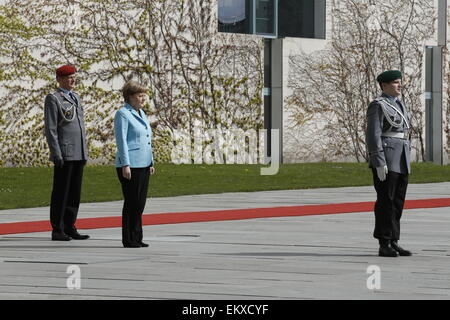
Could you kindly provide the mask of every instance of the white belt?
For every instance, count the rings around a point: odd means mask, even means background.
[[[401,139],[408,140],[408,133],[400,132],[386,132],[381,134],[382,137],[386,137],[397,138]]]

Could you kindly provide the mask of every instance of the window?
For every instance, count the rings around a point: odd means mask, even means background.
[[[325,39],[326,11],[326,0],[218,0],[218,26],[219,32],[223,32],[253,34],[257,34],[272,37],[287,37],[314,38]]]
[[[275,28],[275,0],[255,0],[255,33],[257,34],[276,35]]]
[[[242,33],[251,33],[250,26],[250,18],[249,1],[245,0],[218,0],[218,22],[219,32]]]
[[[285,37],[317,38],[325,39],[326,2],[325,0],[278,0],[279,14],[278,37]]]

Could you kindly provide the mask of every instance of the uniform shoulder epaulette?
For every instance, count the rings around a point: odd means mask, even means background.
[[[384,97],[380,96],[379,96],[372,101],[377,102],[379,102],[386,101]]]

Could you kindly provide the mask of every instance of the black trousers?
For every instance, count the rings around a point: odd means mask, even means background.
[[[389,172],[385,181],[380,181],[377,175],[376,169],[373,169],[373,176],[374,184],[377,194],[377,198],[374,209],[375,215],[375,224],[374,237],[380,240],[400,240],[400,225],[408,183],[408,174],[402,174],[394,172]]]
[[[140,244],[143,238],[142,223],[142,214],[145,207],[148,189],[150,172],[149,174],[149,167],[144,168],[131,168],[131,180],[125,179],[122,174],[122,168],[116,168],[118,177],[121,184],[124,201],[122,212],[122,241],[123,245],[129,245]]]
[[[54,167],[53,186],[50,209],[50,221],[52,226],[53,232],[62,233],[60,232],[71,233],[76,232],[75,224],[77,217],[80,201],[81,189],[84,167],[87,162],[83,160],[81,161],[65,161],[63,167]]]

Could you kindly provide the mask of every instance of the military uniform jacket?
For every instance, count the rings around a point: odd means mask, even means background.
[[[389,171],[405,174],[411,173],[410,164],[410,152],[411,146],[409,138],[410,119],[406,108],[403,102],[399,102],[401,106],[391,97],[383,93],[382,95],[370,103],[367,112],[367,124],[366,141],[369,154],[369,167],[373,168],[380,167],[387,165]]]
[[[50,159],[57,158],[62,158],[67,161],[87,160],[88,155],[84,119],[84,114],[80,98],[77,94],[72,92],[73,97],[59,89],[55,92],[46,96],[45,101],[44,115],[45,123],[45,134],[50,151]]]

